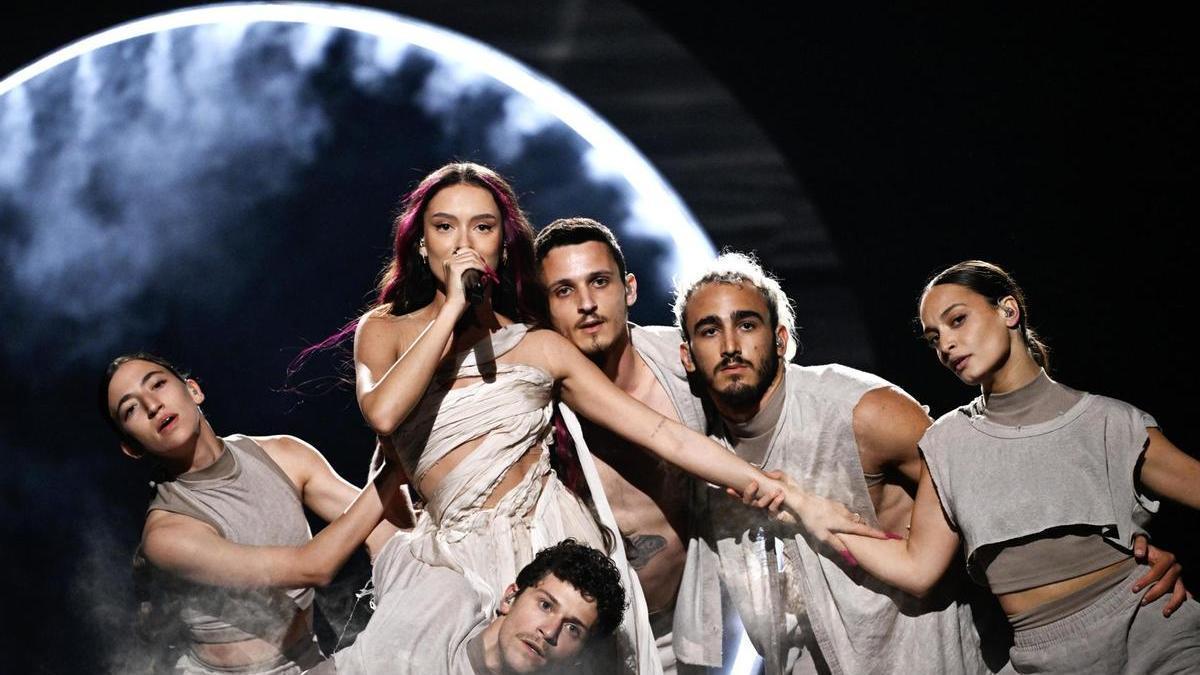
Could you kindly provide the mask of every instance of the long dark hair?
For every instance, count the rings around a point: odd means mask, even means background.
[[[434,298],[436,286],[432,272],[418,251],[423,229],[423,217],[430,201],[443,189],[456,185],[471,185],[485,189],[491,194],[500,210],[505,255],[497,271],[499,283],[492,293],[493,308],[499,313],[515,320],[538,324],[545,323],[543,293],[534,271],[533,230],[509,182],[494,170],[474,162],[451,162],[424,177],[402,200],[398,214],[393,221],[393,252],[379,279],[376,299],[368,311],[404,315],[428,305]],[[557,410],[554,416],[554,466],[568,487],[585,497],[587,493],[572,440]],[[315,353],[340,345],[355,332],[359,319],[354,319],[323,341],[302,351],[288,367],[289,378]]]
[[[380,274],[375,301],[368,310],[400,316],[424,307],[433,300],[436,290],[435,280],[427,263],[418,251],[423,228],[423,217],[430,200],[444,188],[465,184],[483,188],[493,196],[500,210],[506,261],[502,261],[497,271],[499,282],[492,294],[492,303],[497,312],[515,320],[536,323],[541,317],[541,290],[535,276],[533,258],[533,230],[526,216],[520,208],[514,190],[506,179],[490,168],[473,162],[453,162],[443,166],[424,177],[402,200],[398,214],[393,221],[393,255]],[[301,351],[288,367],[289,376],[295,373],[313,354],[339,345],[355,332],[359,319],[355,318],[323,341]]]
[[[1048,370],[1050,364],[1049,349],[1029,324],[1027,304],[1024,292],[1009,273],[997,265],[981,260],[968,260],[956,264],[934,275],[925,285],[921,295],[923,297],[934,285],[955,284],[963,286],[986,298],[991,305],[998,306],[1002,299],[1011,296],[1017,302],[1019,314],[1018,330],[1034,361],[1040,366]]]
[[[393,256],[381,275],[375,308],[385,308],[392,315],[402,315],[423,307],[432,301],[436,289],[428,264],[419,256],[418,243],[422,235],[424,214],[430,200],[445,187],[465,184],[483,188],[491,194],[499,207],[507,262],[502,262],[498,271],[500,282],[492,294],[493,305],[498,312],[516,320],[530,320],[536,317],[536,305],[529,304],[531,292],[537,293],[537,284],[533,267],[533,230],[520,207],[512,187],[500,174],[485,166],[470,162],[456,162],[445,165],[425,177],[403,202],[401,211],[393,223]]]

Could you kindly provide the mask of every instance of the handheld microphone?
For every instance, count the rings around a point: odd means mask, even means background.
[[[463,272],[461,277],[466,297],[471,305],[477,305],[482,302],[485,288],[482,273],[476,269],[468,269]]]

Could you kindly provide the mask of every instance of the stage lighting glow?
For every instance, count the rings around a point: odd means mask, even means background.
[[[670,239],[674,267],[702,264],[713,257],[714,249],[678,196],[628,140],[560,86],[487,45],[439,27],[388,12],[344,5],[293,3],[247,4],[234,3],[183,9],[125,23],[73,43],[21,69],[0,81],[0,98],[55,67],[109,45],[133,38],[186,27],[218,24],[232,31],[231,38],[250,24],[261,22],[297,23],[328,28],[339,28],[381,37],[376,56],[389,52],[397,56],[406,44],[422,48],[486,74],[523,95],[526,100],[536,102],[536,109],[513,110],[521,123],[537,126],[537,116],[553,117],[565,123],[591,146],[586,160],[598,178],[621,175],[636,192],[629,206],[641,232]],[[312,31],[311,53],[320,46],[321,32]]]

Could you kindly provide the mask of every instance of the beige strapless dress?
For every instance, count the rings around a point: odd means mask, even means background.
[[[661,673],[637,578],[629,566],[587,447],[570,412],[565,411],[587,479],[596,513],[561,483],[551,466],[547,444],[552,432],[554,379],[546,372],[525,364],[501,362],[500,358],[523,340],[529,326],[514,323],[457,354],[434,377],[423,398],[391,439],[396,457],[416,485],[447,454],[471,440],[484,440],[442,479],[435,493],[422,495],[426,503],[412,531],[397,533],[411,557],[429,565],[446,567],[461,573],[495,604],[506,587],[539,550],[569,537],[605,551],[598,518],[611,530],[618,544],[611,554],[622,574],[629,605],[618,636],[619,672]],[[482,508],[498,483],[531,448],[539,448],[538,462],[493,506]],[[376,561],[376,574],[383,570],[402,575],[404,570],[391,570],[385,557],[400,547],[393,540]],[[466,378],[473,382],[453,386]]]

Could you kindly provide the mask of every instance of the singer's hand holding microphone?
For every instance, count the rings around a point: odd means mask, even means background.
[[[482,271],[486,264],[482,257],[472,249],[464,247],[454,249],[451,257],[444,262],[448,299],[453,298],[456,290],[461,292],[469,304],[476,305],[482,301],[485,289],[486,281]]]

